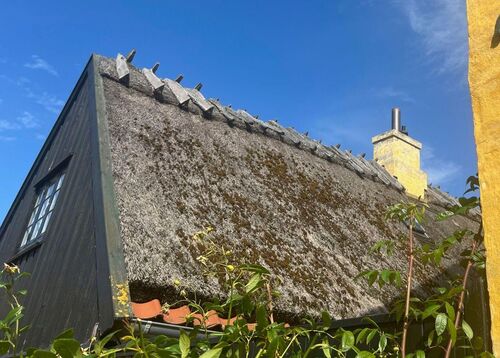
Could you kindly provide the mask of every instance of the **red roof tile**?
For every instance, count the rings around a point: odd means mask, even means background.
[[[137,303],[131,302],[132,311],[135,317],[143,319],[149,319],[154,318],[162,314],[162,309],[160,301],[157,299],[156,299],[143,303]]]
[[[221,320],[218,315],[216,311],[212,310],[210,310],[203,316],[202,314],[196,313],[191,316],[194,318],[193,324],[196,326],[204,326],[207,328],[211,328],[216,326],[221,325]]]
[[[190,308],[186,305],[178,308],[171,308],[166,312],[168,313],[163,314],[163,321],[167,323],[180,325],[186,323],[188,318],[191,314],[191,312]]]
[[[232,325],[240,317],[236,316],[229,319],[220,317],[216,311],[212,310],[206,312],[205,316],[196,312],[192,312],[188,305],[185,305],[178,308],[171,308],[165,313],[162,312],[162,307],[160,302],[157,298],[144,303],[139,303],[131,302],[131,306],[133,314],[136,318],[145,319],[153,319],[160,318],[166,323],[178,325],[186,325],[190,317],[194,318],[192,324],[195,326],[202,326],[207,328],[211,328],[219,326],[224,329],[227,325]],[[248,323],[247,326],[249,330],[255,330],[256,326],[256,323]]]

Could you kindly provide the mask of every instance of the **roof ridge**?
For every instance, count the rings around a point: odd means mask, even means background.
[[[455,206],[462,206],[458,198],[443,190],[438,186],[434,186],[431,184],[428,185],[427,193],[431,193],[436,196],[436,198],[440,203],[443,207],[448,208]],[[472,209],[471,208],[470,213],[474,216],[481,216],[481,211],[480,207],[476,207]]]
[[[156,72],[159,65],[157,62],[151,69],[147,68],[140,70],[131,64],[131,59],[118,53],[113,66],[109,63],[105,66],[99,66],[100,73],[126,86],[137,90],[162,102],[177,105],[182,109],[200,115],[210,120],[215,120],[219,119],[227,122],[230,126],[261,134],[275,139],[308,152],[316,156],[344,167],[354,172],[363,178],[378,182],[395,189],[400,192],[405,190],[398,180],[389,173],[384,167],[372,160],[368,160],[363,157],[357,157],[349,151],[341,151],[339,146],[325,146],[321,141],[310,138],[307,133],[303,134],[290,127],[281,126],[276,120],[263,121],[252,115],[244,109],[234,109],[221,103],[218,99],[206,98],[199,90],[201,83],[195,88],[186,88],[179,83],[184,76],[179,76],[177,80],[157,77]],[[113,61],[110,57],[98,56],[102,59]],[[130,52],[135,54],[135,49]]]

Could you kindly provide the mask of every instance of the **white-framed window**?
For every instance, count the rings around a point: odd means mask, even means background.
[[[37,191],[37,195],[33,210],[30,217],[28,224],[21,243],[21,247],[26,246],[38,239],[41,238],[46,231],[53,213],[64,179],[65,175],[63,172],[58,175],[54,175],[51,179],[46,181]]]

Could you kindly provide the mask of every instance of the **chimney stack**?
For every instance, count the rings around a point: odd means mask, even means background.
[[[420,169],[420,153],[422,144],[409,136],[406,127],[401,125],[401,112],[399,108],[392,108],[392,128],[388,131],[372,138],[372,142],[374,146],[374,153],[373,157],[393,176],[404,186],[408,195],[423,199],[427,188],[427,174]]]

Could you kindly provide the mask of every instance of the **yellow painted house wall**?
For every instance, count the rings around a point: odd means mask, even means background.
[[[491,317],[491,333],[493,344],[493,353],[500,358],[500,43],[500,33],[495,33],[495,26],[500,14],[500,0],[467,0],[467,10],[469,37],[469,82],[473,109],[475,137],[478,157],[478,165],[487,263],[486,270],[490,303]]]
[[[380,164],[384,166],[389,173],[397,178],[400,183],[405,187],[406,193],[412,196],[424,198],[425,191],[427,187],[427,174],[420,169],[420,152],[422,147],[421,143],[401,132],[396,130],[392,130],[371,138],[374,145],[374,157]]]

